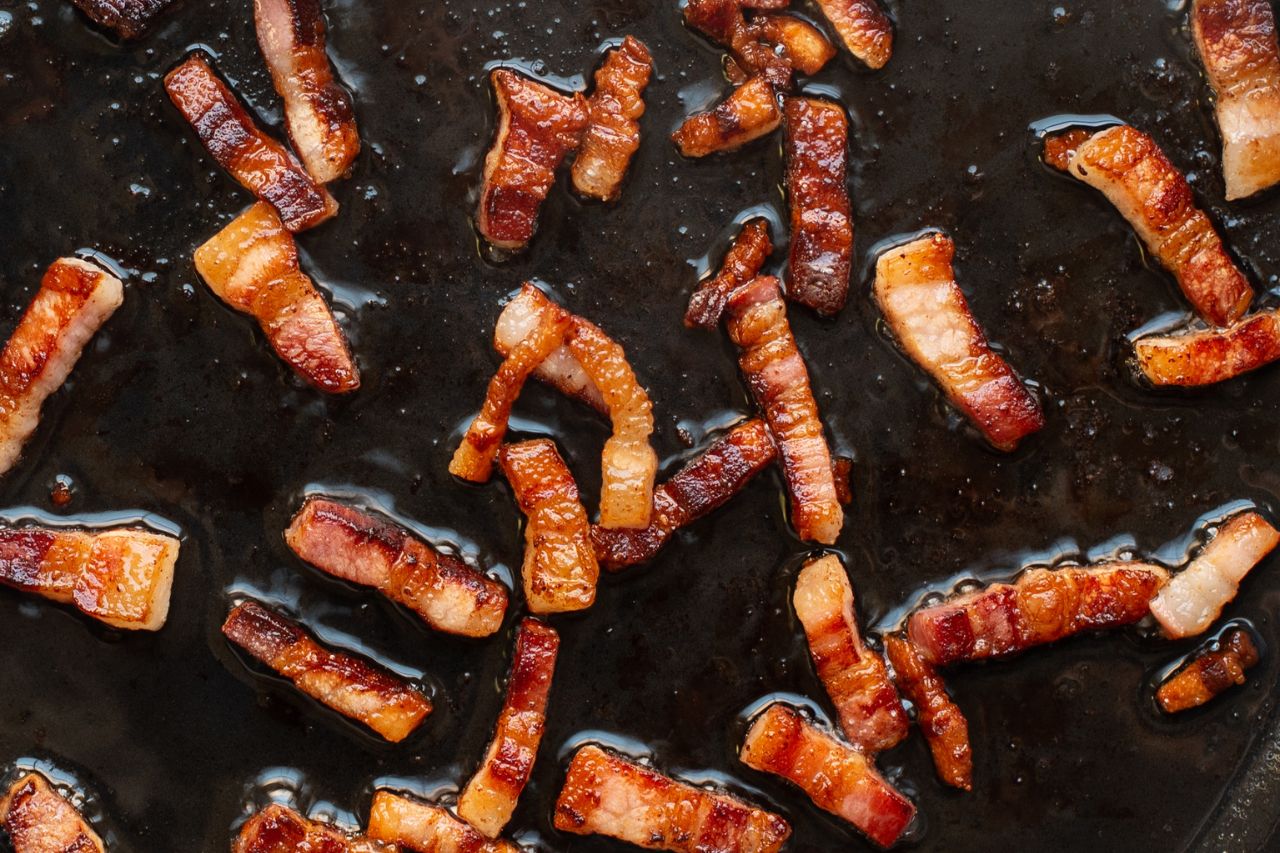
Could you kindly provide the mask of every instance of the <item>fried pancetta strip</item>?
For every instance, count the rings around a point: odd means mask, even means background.
[[[820,30],[805,20],[790,14],[763,14],[752,19],[751,25],[766,40],[779,46],[783,55],[795,70],[806,75],[815,75],[836,55],[836,49]]]
[[[545,726],[547,703],[560,642],[557,632],[545,623],[533,618],[525,618],[518,628],[512,666],[503,707],[498,719],[493,738],[479,768],[459,796],[458,815],[489,838],[496,838],[509,821],[519,798],[530,777]]]
[[[486,157],[477,223],[481,235],[491,244],[502,249],[515,250],[523,248],[531,239],[536,228],[539,209],[554,182],[556,169],[569,152],[577,149],[589,124],[589,112],[586,100],[579,94],[569,97],[505,68],[492,71],[491,78],[498,110],[498,122],[494,142]]]
[[[1190,17],[1192,33],[1211,85],[1217,95],[1216,114],[1223,141],[1222,159],[1227,201],[1244,198],[1280,182],[1280,51],[1272,5],[1268,0],[1194,0]]]
[[[737,494],[748,482],[776,458],[777,451],[764,421],[753,419],[738,425],[714,442],[666,482],[655,488],[652,518],[648,527],[637,530],[609,530],[595,525],[590,531],[596,555],[611,571],[651,560],[677,530],[705,516]]]
[[[762,217],[745,222],[725,256],[718,274],[700,283],[692,295],[683,321],[688,328],[714,329],[718,326],[730,294],[736,289],[756,277],[773,250],[768,221]]]
[[[1172,273],[1196,312],[1209,323],[1225,327],[1244,315],[1254,295],[1250,285],[1225,248],[1207,215],[1197,207],[1189,184],[1150,136],[1129,126],[1119,125],[1094,133],[1071,149],[1046,140],[1046,162],[1101,191],[1137,232],[1151,253]]]
[[[494,347],[503,356],[509,355],[514,348],[541,326],[556,322],[557,318],[567,313],[531,283],[525,283],[518,295],[505,306],[497,321],[494,337]],[[608,409],[600,392],[577,360],[566,347],[560,347],[550,353],[534,371],[534,376],[569,397],[580,400],[603,414],[608,414]]]
[[[830,554],[807,562],[797,578],[793,599],[797,615],[805,631],[810,652],[819,676],[838,712],[841,729],[849,742],[864,752],[874,754],[897,746],[908,734],[908,719],[881,656],[864,642],[858,628],[854,611],[854,593],[844,568],[836,555]]]
[[[399,742],[413,732],[432,711],[432,704],[420,691],[395,674],[360,657],[324,648],[300,625],[250,599],[232,609],[222,627],[223,634],[254,657],[294,683],[301,691],[341,714],[362,723],[390,742]]]
[[[595,602],[599,568],[592,544],[590,523],[575,481],[552,441],[543,439],[503,446],[499,454],[499,463],[527,520],[525,531],[526,542],[522,573],[525,596],[530,611],[539,614],[583,610]]]
[[[276,354],[307,382],[326,393],[348,393],[359,388],[360,378],[346,339],[331,310],[308,276],[301,272],[295,240],[270,204],[257,202],[194,252],[195,268],[217,296],[229,306],[256,319]]]
[[[8,834],[14,853],[105,853],[106,848],[102,840],[89,823],[70,802],[53,788],[42,774],[33,771],[27,773],[16,780],[0,800],[0,824]]]
[[[316,181],[284,146],[264,133],[212,67],[210,58],[203,50],[197,50],[165,76],[165,86],[171,100],[193,128],[198,138],[215,161],[244,187],[275,208],[286,228],[294,233],[313,227],[337,214],[338,204],[323,186]]]
[[[965,414],[997,450],[1012,451],[1022,439],[1045,426],[1040,405],[1001,356],[992,350],[983,331],[974,318],[953,271],[954,243],[945,235],[934,233],[882,253],[877,262],[874,291],[883,315],[906,354],[938,383],[952,404]]]
[[[726,100],[709,111],[689,116],[671,137],[685,157],[702,157],[718,152],[734,150],[776,129],[781,121],[781,113],[777,104],[773,86],[762,77],[755,77],[735,89]]]
[[[173,5],[174,0],[74,0],[76,6],[98,25],[113,31],[123,39],[129,40],[138,38],[146,34],[157,17]]]
[[[491,840],[444,808],[379,789],[374,795],[367,832],[370,838],[398,846],[397,850],[411,851],[415,853],[519,853],[519,848],[503,839]]]
[[[284,101],[286,127],[293,146],[309,173],[320,183],[327,183],[346,174],[361,147],[351,96],[336,80],[326,52],[325,21],[319,0],[255,0],[255,22],[259,46],[271,74],[275,88]]]
[[[776,441],[790,495],[793,523],[801,539],[829,545],[836,541],[843,523],[844,514],[836,493],[831,457],[811,388],[808,371],[792,335],[777,278],[759,277],[735,291],[727,304],[729,334],[741,350],[739,365]]]
[[[1166,569],[1150,564],[1127,562],[1052,570],[1034,569],[1022,573],[1014,584],[1000,583],[912,613],[908,625],[909,638],[928,662],[940,667],[957,662],[1006,656],[1083,632],[1134,624],[1150,612],[1150,601],[1170,577]]]
[[[1280,360],[1280,311],[1264,310],[1243,319],[1228,328],[1143,337],[1133,342],[1138,366],[1149,381],[1158,386],[1198,387],[1226,381]]]
[[[621,45],[609,51],[602,65],[595,74],[595,90],[588,101],[590,121],[571,172],[575,189],[583,195],[606,201],[617,197],[631,160],[640,145],[640,127],[638,121],[645,109],[643,94],[652,73],[652,59],[646,45],[628,35]]]
[[[790,88],[793,75],[793,63],[766,35],[764,27],[747,23],[739,0],[688,0],[683,13],[687,23],[732,51],[732,68],[738,73],[731,75],[732,83],[740,83],[752,76],[760,76],[779,92]]]
[[[554,822],[556,829],[580,835],[601,834],[647,849],[692,853],[777,853],[792,832],[788,823],[776,814],[754,807],[734,797],[681,782],[593,745],[586,745],[575,753],[556,805]]]
[[[273,803],[253,815],[243,826],[234,844],[232,853],[395,853],[395,848],[365,837],[354,837],[329,824],[311,820],[282,805]]]
[[[1157,690],[1156,699],[1164,712],[1171,714],[1199,707],[1233,686],[1242,685],[1246,682],[1245,672],[1259,662],[1259,653],[1247,630],[1234,629],[1210,647],[1200,650],[1189,663],[1163,682]]]
[[[0,475],[15,465],[27,440],[37,427],[43,402],[61,386],[74,367],[89,340],[123,302],[123,286],[120,280],[92,264],[73,258],[63,258],[54,262],[42,276],[41,285],[0,354]]]
[[[1207,630],[1237,593],[1241,582],[1248,572],[1280,543],[1280,533],[1256,512],[1246,511],[1226,521],[1191,563],[1171,579],[1151,602],[1151,612],[1168,637],[1177,638],[1195,636]]]
[[[816,0],[818,6],[834,27],[847,49],[870,68],[879,69],[885,66],[892,55],[894,34],[892,22],[875,0]]]
[[[897,841],[915,816],[915,805],[879,775],[870,758],[817,727],[791,706],[774,703],[756,718],[747,734],[739,758],[755,770],[776,775],[796,785],[819,807],[845,820],[882,847],[890,847]]]
[[[916,721],[929,745],[938,776],[946,784],[967,791],[972,791],[972,755],[967,722],[961,710],[949,696],[944,683],[934,667],[930,665],[910,641],[897,635],[884,637],[885,651],[893,670],[896,686],[915,707]]]
[[[408,607],[436,630],[477,638],[491,635],[499,629],[508,603],[507,588],[451,555],[439,552],[387,518],[321,497],[310,497],[296,514],[284,536],[288,545],[300,558],[328,574],[362,586],[373,587],[393,601]]]

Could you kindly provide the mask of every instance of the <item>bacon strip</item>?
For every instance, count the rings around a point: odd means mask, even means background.
[[[787,296],[827,316],[835,314],[844,306],[848,291],[853,249],[852,213],[846,178],[848,155],[848,121],[844,109],[836,103],[814,98],[789,97],[784,100],[786,168],[786,182],[790,208],[791,236],[788,264]]]
[[[725,256],[718,274],[700,283],[692,295],[683,321],[688,328],[714,329],[718,326],[726,304],[731,293],[757,276],[773,249],[767,219],[757,218],[745,222]]]
[[[742,351],[738,360],[741,369],[777,443],[791,500],[793,522],[801,539],[830,545],[836,541],[842,527],[844,514],[836,493],[831,457],[810,385],[808,370],[793,338],[777,278],[760,276],[733,293],[727,305],[729,334]]]
[[[734,150],[773,131],[779,126],[782,116],[777,104],[773,86],[762,77],[755,77],[735,89],[726,100],[709,111],[689,116],[671,137],[685,157],[702,157],[718,152]]]
[[[534,333],[539,327],[556,322],[565,312],[532,283],[525,283],[516,297],[510,301],[500,314],[495,329],[494,348],[505,357],[522,341]],[[607,414],[608,409],[600,392],[577,360],[566,347],[560,347],[549,354],[534,371],[534,376],[569,397],[585,403],[603,414]]]
[[[838,556],[828,554],[807,563],[798,576],[793,598],[797,615],[804,628],[810,652],[819,676],[838,711],[841,729],[850,743],[862,751],[872,754],[892,748],[908,736],[908,720],[881,656],[866,645],[859,632],[854,611],[854,592]]]
[[[926,661],[917,648],[909,641],[895,634],[884,637],[885,652],[893,668],[895,682],[899,689],[915,707],[917,723],[929,744],[938,775],[945,784],[967,791],[972,791],[972,756],[967,721],[962,712],[948,694],[944,683],[934,667]]]
[[[777,853],[792,832],[787,822],[780,816],[752,806],[736,798],[681,782],[590,744],[576,751],[555,808],[555,828],[578,835],[601,834],[647,849],[692,853]]]
[[[756,770],[779,776],[796,785],[819,807],[848,822],[882,847],[893,846],[914,818],[915,806],[880,776],[871,760],[864,754],[839,741],[810,722],[796,708],[775,702],[756,718],[747,734],[740,756],[744,763]]]
[[[324,648],[300,625],[252,601],[247,601],[232,609],[222,627],[223,634],[254,657],[294,683],[301,691],[341,714],[364,724],[388,741],[399,742],[413,732],[432,711],[432,705],[422,693],[397,675],[360,657]]]
[[[491,77],[498,109],[498,126],[493,144],[486,157],[477,226],[483,238],[498,248],[514,250],[523,248],[531,239],[536,228],[539,209],[554,182],[556,169],[567,154],[578,148],[589,122],[587,101],[579,94],[569,97],[505,68],[493,70]]]
[[[525,532],[526,545],[522,573],[526,601],[531,612],[539,614],[583,610],[595,602],[599,568],[591,541],[590,524],[575,481],[552,441],[544,439],[503,446],[498,460],[527,521]]]
[[[284,806],[273,803],[253,815],[243,826],[233,846],[233,853],[396,853],[394,848],[364,837],[353,837],[328,824],[311,820]]]
[[[293,146],[309,173],[321,184],[345,176],[361,147],[351,96],[336,80],[326,52],[325,20],[319,0],[255,0],[255,22],[259,46],[271,74],[275,88],[284,101],[286,127]]]
[[[894,35],[892,22],[874,0],[816,0],[817,5],[834,27],[847,49],[870,68],[879,69],[885,66],[891,57],[893,49]]]
[[[278,356],[309,384],[328,393],[348,393],[359,388],[360,378],[346,339],[327,303],[310,280],[300,269],[296,244],[271,205],[258,201],[195,251],[194,262],[198,273],[220,299],[234,309],[255,318]]]
[[[43,402],[61,386],[74,367],[89,340],[123,302],[123,287],[120,280],[89,263],[72,258],[63,258],[54,262],[43,275],[40,288],[27,308],[0,355],[0,475],[15,466],[26,442],[37,427]]]
[[[309,497],[296,514],[284,536],[288,545],[300,558],[328,574],[362,586],[373,587],[388,598],[411,609],[436,630],[479,638],[497,632],[509,601],[506,587],[450,555],[441,553],[387,518],[321,497]]]
[[[547,703],[560,642],[556,630],[535,618],[525,618],[519,625],[507,692],[491,743],[480,766],[461,794],[458,803],[458,815],[489,838],[496,838],[509,821],[519,798],[530,777],[545,727]]]
[[[794,69],[805,75],[815,75],[836,55],[836,49],[820,30],[801,18],[787,14],[762,14],[752,19],[751,25],[767,41],[778,45],[783,55]]]
[[[414,853],[519,853],[519,848],[504,840],[490,840],[463,821],[453,816],[447,809],[398,795],[385,790],[375,791],[368,826],[368,836]]]
[[[763,28],[755,23],[747,24],[739,0],[688,0],[684,8],[684,17],[688,24],[733,52],[732,68],[738,72],[732,76],[735,84],[757,75],[777,90],[786,90],[791,86],[793,74],[792,63],[785,53],[777,50],[777,45],[769,43]]]
[[[1144,337],[1133,342],[1138,366],[1149,381],[1158,386],[1198,387],[1223,382],[1273,363],[1280,358],[1280,311],[1264,310],[1243,319],[1226,329],[1217,329]]]
[[[286,228],[295,233],[313,227],[337,214],[338,204],[323,186],[317,183],[286,148],[263,132],[212,67],[210,57],[202,50],[197,50],[165,76],[165,87],[173,103],[192,126],[198,138],[215,161],[245,188],[275,208]]]
[[[1149,250],[1174,277],[1197,313],[1207,321],[1218,326],[1227,326],[1245,314],[1253,295],[1251,287],[1226,250],[1208,217],[1197,207],[1189,184],[1150,136],[1125,124],[1097,132],[1077,144],[1074,151],[1046,140],[1047,162],[1102,192],[1138,233]]]
[[[610,530],[597,526],[590,529],[596,555],[609,569],[614,571],[652,559],[676,531],[703,517],[722,505],[744,488],[746,484],[776,458],[777,451],[764,421],[753,419],[738,425],[686,465],[669,480],[655,489],[651,522],[646,528],[635,530]]]
[[[1254,511],[1237,514],[1224,523],[1196,558],[1165,585],[1151,603],[1151,611],[1167,636],[1174,638],[1194,636],[1204,632],[1220,615],[1224,607],[1235,598],[1240,584],[1249,571],[1280,543],[1280,532]]]
[[[1191,662],[1164,681],[1157,690],[1156,697],[1163,711],[1171,714],[1199,707],[1233,686],[1242,685],[1246,682],[1245,672],[1259,662],[1259,653],[1247,631],[1234,629],[1210,647],[1199,651]]]
[[[981,590],[912,613],[908,625],[908,636],[927,662],[940,667],[957,662],[1006,656],[1083,632],[1134,624],[1150,612],[1149,602],[1170,577],[1165,568],[1134,562],[1049,570],[1036,568],[1022,573],[1014,584],[996,583]]]
[[[140,38],[148,32],[157,17],[173,5],[174,0],[74,0],[75,5],[86,15],[98,25],[113,31],[122,39],[129,40]]]
[[[908,356],[934,378],[951,402],[976,426],[996,449],[1012,452],[1024,437],[1042,429],[1045,423],[1041,406],[1002,357],[993,351],[983,331],[974,318],[953,271],[954,243],[945,235],[934,233],[886,252],[877,259],[875,295],[885,319]]]
[[[106,848],[102,840],[89,823],[68,800],[55,790],[44,776],[37,772],[28,772],[16,780],[0,800],[0,816],[14,853],[105,853]]]
[[[602,200],[613,200],[620,194],[622,182],[633,156],[639,147],[641,138],[638,120],[644,113],[643,93],[649,82],[652,72],[652,59],[646,45],[628,35],[621,45],[609,51],[602,65],[595,73],[595,90],[588,102],[590,122],[583,139],[582,149],[576,158],[572,168],[573,184],[580,194]]]

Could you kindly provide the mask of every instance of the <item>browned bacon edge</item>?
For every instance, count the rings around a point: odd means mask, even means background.
[[[550,299],[534,284],[526,282],[518,294],[502,309],[495,327],[493,346],[500,354],[506,357],[522,341],[534,334],[539,327],[557,322],[558,318],[569,313]],[[578,400],[607,415],[608,408],[599,390],[587,375],[582,366],[566,347],[560,347],[551,353],[534,371],[534,376],[569,397]]]
[[[796,71],[806,75],[815,75],[836,55],[836,49],[820,30],[808,22],[794,15],[766,13],[752,18],[752,25],[768,43],[776,44],[784,57]]]
[[[791,87],[794,66],[784,51],[778,51],[776,40],[768,39],[765,29],[755,22],[748,24],[744,16],[741,4],[735,0],[688,0],[683,11],[686,23],[732,51],[731,68],[738,73],[731,74],[732,82],[740,83],[748,77],[759,76],[780,92]]]
[[[74,0],[75,4],[83,13],[100,26],[112,30],[123,39],[130,40],[139,38],[146,34],[160,15],[173,5],[174,0]]]
[[[454,816],[445,808],[379,789],[374,795],[367,831],[369,837],[415,853],[519,853],[519,848],[504,840],[490,840],[466,823]]]
[[[671,137],[684,156],[694,158],[736,149],[775,130],[781,122],[781,112],[778,107],[773,86],[764,77],[754,77],[735,89],[727,99],[709,111],[689,116]]]
[[[1232,379],[1280,360],[1280,312],[1269,308],[1244,318],[1225,329],[1215,329],[1142,337],[1133,343],[1138,366],[1142,373],[1154,386],[1200,387]]]
[[[767,219],[755,218],[744,224],[724,258],[718,274],[700,283],[691,296],[684,320],[685,325],[690,328],[714,329],[719,325],[725,305],[733,291],[757,276],[773,249]]]
[[[273,803],[251,816],[242,827],[233,845],[233,853],[396,853],[395,848],[367,838],[350,835],[328,824],[311,820],[282,805]]]
[[[572,168],[572,179],[576,190],[585,196],[608,201],[617,197],[632,158],[639,147],[641,139],[639,121],[645,110],[643,95],[653,70],[652,58],[646,46],[630,35],[619,46],[610,50],[595,76],[595,90],[588,102],[590,122]]]
[[[47,779],[39,772],[31,771],[16,779],[0,799],[0,824],[8,834],[14,853],[105,853],[105,845],[91,825],[66,798],[52,787]]]
[[[816,0],[818,6],[831,23],[849,51],[872,69],[879,69],[885,66],[891,57],[893,48],[894,34],[892,22],[875,0]]]
[[[1259,662],[1259,652],[1248,632],[1238,628],[1230,631],[1218,641],[1198,651],[1189,663],[1165,680],[1159,687],[1155,695],[1163,712],[1173,714],[1203,705],[1230,688],[1247,682],[1245,672]]]
[[[894,679],[899,689],[915,708],[915,719],[929,745],[938,776],[945,784],[968,791],[972,791],[972,754],[966,717],[947,692],[945,684],[934,667],[928,663],[910,641],[897,635],[889,635],[884,638],[885,652],[893,669]]]

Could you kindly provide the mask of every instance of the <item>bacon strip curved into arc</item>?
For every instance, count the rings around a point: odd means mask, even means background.
[[[1280,360],[1280,312],[1271,308],[1246,317],[1226,329],[1208,329],[1200,331],[1146,336],[1133,342],[1138,366],[1146,378],[1156,386],[1200,387],[1227,381]]]
[[[491,840],[463,821],[454,816],[445,808],[395,794],[386,790],[377,790],[374,795],[367,831],[369,837],[415,853],[519,853],[520,848],[504,840]]]
[[[557,318],[567,313],[533,284],[525,282],[517,296],[506,305],[499,316],[494,333],[494,347],[502,356],[508,356],[519,343],[534,333],[539,327],[557,322]],[[567,348],[562,346],[552,351],[534,371],[533,376],[569,397],[585,403],[603,414],[608,414],[608,409],[600,392],[577,360]]]
[[[105,844],[90,824],[66,798],[52,787],[46,777],[33,771],[24,774],[13,782],[0,800],[0,824],[8,835],[14,853],[106,853]]]
[[[638,120],[645,111],[643,96],[653,70],[652,58],[646,46],[632,36],[627,36],[619,46],[609,51],[602,65],[595,73],[595,90],[588,100],[590,123],[584,136],[581,150],[576,156],[571,173],[575,188],[581,195],[608,201],[617,197],[632,158],[639,147],[641,138]]]
[[[967,721],[963,713],[949,695],[945,684],[936,670],[910,641],[895,634],[884,637],[886,655],[893,668],[895,684],[916,709],[916,721],[929,745],[938,776],[946,784],[967,791],[972,791],[972,754]]]
[[[352,836],[329,824],[311,820],[282,805],[273,803],[255,814],[244,824],[233,845],[232,853],[319,853],[396,853],[395,848],[369,838]]]
[[[778,107],[773,86],[764,77],[754,77],[736,88],[727,99],[709,111],[689,116],[671,136],[683,156],[693,158],[703,157],[714,153],[734,150],[775,130],[781,122],[782,114]]]
[[[894,37],[893,23],[875,0],[815,0],[824,15],[832,24],[847,49],[857,58],[873,69],[883,68],[892,56]]]
[[[86,15],[98,25],[113,31],[122,39],[129,40],[140,38],[148,32],[157,17],[173,5],[174,0],[74,0],[75,5]]]
[[[1157,702],[1165,713],[1173,714],[1201,706],[1232,687],[1245,684],[1246,680],[1245,672],[1260,662],[1259,652],[1248,632],[1242,629],[1234,629],[1210,647],[1200,650],[1188,664],[1173,674],[1158,687],[1156,694]]]
[[[746,221],[723,260],[718,274],[700,283],[691,296],[684,320],[686,327],[712,329],[718,326],[731,293],[757,276],[773,250],[768,221],[762,217]]]

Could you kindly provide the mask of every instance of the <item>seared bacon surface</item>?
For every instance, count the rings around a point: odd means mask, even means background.
[[[98,25],[112,30],[124,39],[135,39],[145,35],[159,15],[173,5],[174,0],[74,0],[76,6]]]
[[[399,845],[396,849],[418,853],[518,853],[519,848],[506,841],[488,839],[465,822],[453,816],[447,809],[398,795],[385,790],[378,790],[374,795],[367,831],[368,837],[394,845]]]
[[[519,626],[506,696],[491,743],[480,766],[461,794],[458,803],[458,815],[489,838],[496,838],[509,821],[532,771],[545,727],[547,703],[559,647],[559,637],[555,630],[537,619],[525,618]]]
[[[543,326],[553,324],[567,313],[531,283],[525,283],[516,297],[510,301],[500,314],[495,328],[494,347],[501,354],[507,357],[517,345]],[[580,400],[606,415],[608,410],[603,397],[581,365],[568,349],[563,346],[552,351],[534,371],[534,376],[569,397]]]
[[[339,205],[322,185],[318,184],[286,148],[263,132],[212,67],[210,58],[203,50],[197,50],[165,76],[165,87],[173,103],[193,128],[198,138],[215,161],[244,187],[275,208],[286,228],[292,232],[305,230],[336,215]]]
[[[1138,366],[1149,381],[1158,386],[1198,387],[1226,381],[1280,360],[1280,311],[1264,310],[1242,319],[1228,328],[1148,336],[1133,342]]]
[[[947,693],[945,684],[933,666],[929,664],[910,641],[896,635],[885,636],[885,651],[894,672],[894,679],[898,688],[915,707],[916,721],[928,742],[938,775],[944,783],[968,791],[972,791],[972,754],[966,717]]]
[[[258,201],[194,252],[195,268],[217,296],[229,306],[256,319],[274,350],[297,374],[318,389],[330,393],[347,393],[357,389],[361,381],[346,339],[327,303],[310,280],[300,269],[296,242],[271,205]]]
[[[388,741],[399,742],[415,730],[432,710],[431,704],[423,694],[397,675],[362,658],[324,648],[301,626],[253,601],[247,601],[232,609],[222,627],[223,634],[251,655],[291,681],[303,692],[341,714],[364,724]]]
[[[718,152],[734,150],[775,130],[781,122],[781,113],[777,104],[773,87],[764,77],[755,77],[735,89],[727,99],[709,111],[689,116],[671,137],[685,157],[702,157]]]
[[[489,636],[499,629],[508,602],[507,588],[452,556],[440,552],[384,517],[321,497],[309,497],[284,533],[287,544],[300,558],[329,574],[352,583],[375,588],[390,599],[410,608],[433,628],[450,633],[476,637]]]
[[[793,707],[775,702],[756,718],[747,734],[740,755],[741,760],[753,769],[779,776],[796,785],[819,807],[845,820],[882,847],[893,846],[915,815],[915,806],[882,777],[868,757],[815,726]]]
[[[777,49],[778,45],[767,39],[763,27],[747,23],[739,0],[688,0],[683,10],[686,23],[732,51],[733,82],[738,83],[757,75],[777,90],[786,90],[792,85],[793,65],[784,52]]]
[[[870,68],[877,69],[884,67],[892,56],[894,37],[893,24],[875,0],[816,0],[818,6],[834,27],[848,50]]]
[[[1002,357],[993,351],[973,316],[953,273],[954,244],[947,236],[937,232],[884,252],[877,261],[875,295],[884,317],[908,356],[934,378],[957,408],[967,416],[997,450],[1012,451],[1022,439],[1044,427],[1044,417],[1038,400],[1030,393]]]
[[[23,446],[37,427],[42,403],[61,386],[74,367],[89,340],[123,302],[123,287],[120,280],[91,264],[74,258],[63,258],[54,262],[43,275],[40,288],[27,308],[0,355],[0,474],[7,472],[18,461]]]
[[[645,109],[643,94],[652,73],[652,59],[646,45],[628,35],[621,45],[609,51],[604,62],[595,75],[595,90],[588,102],[590,122],[572,168],[573,184],[580,194],[603,200],[611,200],[617,197],[631,160],[640,145],[640,127],[638,121]]]
[[[835,55],[836,49],[821,31],[806,21],[793,15],[766,13],[753,18],[751,23],[766,41],[778,45],[782,54],[796,71],[806,75],[816,75]]]
[[[578,835],[601,834],[650,850],[663,850],[681,853],[774,853],[782,848],[792,829],[782,817],[726,795],[683,783],[590,744],[575,753],[555,809],[555,828]]]
[[[100,837],[72,804],[52,787],[44,776],[37,772],[28,772],[16,780],[0,800],[0,820],[15,853],[105,853],[106,848]]]
[[[244,824],[233,846],[233,853],[396,853],[395,849],[380,842],[361,837],[354,837],[328,824],[311,820],[282,805],[271,804],[254,815]]]
[[[1157,690],[1156,697],[1161,709],[1171,714],[1199,707],[1233,686],[1242,685],[1246,682],[1245,672],[1259,662],[1259,653],[1247,631],[1235,628],[1211,647],[1201,651],[1184,667],[1164,681]]]
[[[692,295],[683,321],[688,328],[714,329],[718,326],[730,294],[736,289],[756,277],[773,250],[768,221],[762,217],[745,222],[725,256],[718,274],[700,283]]]

